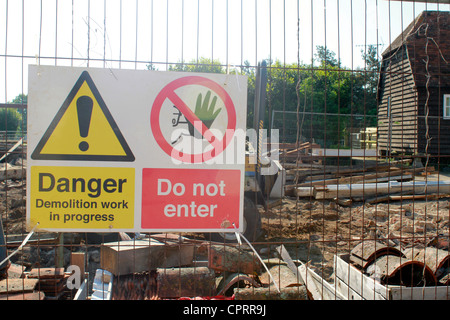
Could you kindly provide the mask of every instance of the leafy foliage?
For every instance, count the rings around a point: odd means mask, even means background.
[[[10,131],[8,132],[16,131],[20,131],[23,127],[26,132],[27,118],[27,109],[25,108],[15,109],[17,108],[2,108],[0,111],[0,131]],[[20,94],[14,98],[10,103],[17,104],[27,104],[27,95],[24,94]]]
[[[202,73],[225,73],[226,71],[218,60],[212,60],[208,58],[200,57],[198,61],[194,59],[187,63],[182,61],[176,64],[169,66],[169,71],[197,72]]]

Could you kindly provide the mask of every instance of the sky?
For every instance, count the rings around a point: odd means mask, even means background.
[[[360,54],[370,45],[378,45],[379,54],[424,10],[450,11],[450,4],[430,4],[421,2],[377,0],[128,0],[0,0],[0,103],[8,102],[21,93],[27,94],[28,64],[131,69],[146,69],[150,61],[159,71],[165,71],[170,63],[195,60],[201,57],[218,60],[230,70],[248,61],[252,67],[264,59],[278,60],[282,63],[311,63],[317,45],[325,46],[333,51],[345,67],[352,69],[365,68]]]

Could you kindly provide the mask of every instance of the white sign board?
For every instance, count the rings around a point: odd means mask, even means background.
[[[105,232],[109,231],[152,232],[169,231],[216,232],[242,231],[247,91],[247,77],[238,75],[213,74],[41,66],[29,66],[27,166],[27,220],[30,228],[39,223],[39,229],[60,232]]]

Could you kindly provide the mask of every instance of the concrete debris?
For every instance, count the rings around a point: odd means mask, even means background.
[[[436,277],[429,267],[422,262],[415,260],[410,260],[403,257],[388,254],[380,257],[373,261],[366,269],[366,273],[372,277],[378,279],[382,284],[399,285],[409,287],[434,286],[436,285]]]
[[[234,293],[229,291],[237,288],[246,288],[249,284],[255,288],[259,288],[261,285],[252,277],[246,274],[238,273],[232,273],[227,278],[223,278],[217,287],[218,295],[220,296],[224,295],[230,296]]]
[[[269,270],[276,282],[279,288],[296,287],[301,286],[302,284],[299,278],[292,271],[288,266],[281,264],[272,266]],[[271,280],[268,274],[268,272],[264,272],[260,277],[260,282],[267,286],[271,284]],[[275,291],[275,288],[271,289]]]
[[[27,272],[22,265],[11,264],[8,269],[6,278],[0,281],[0,300],[64,300],[68,298],[71,292],[67,289],[67,280],[70,275],[64,271],[64,268],[34,268]]]
[[[406,258],[404,254],[399,250],[397,248],[386,245],[378,241],[372,240],[368,241],[363,241],[359,244],[354,247],[351,252],[350,259],[355,265],[357,265],[363,269],[365,269],[371,264],[379,257],[385,255],[391,255]]]
[[[172,234],[163,235],[149,235],[147,239],[141,235],[139,240],[127,240],[116,243],[106,243],[102,245],[102,268],[97,269],[93,285],[93,292],[88,299],[95,300],[103,299],[118,300],[154,300],[219,299],[223,300],[236,299],[237,294],[239,299],[307,299],[306,290],[282,260],[274,258],[265,261],[271,265],[270,272],[278,279],[279,293],[269,278],[267,272],[263,272],[262,263],[248,245],[217,243],[193,240]],[[183,252],[187,256],[182,260],[184,265],[178,265]],[[109,275],[108,280],[100,277],[105,274]],[[132,265],[118,267],[118,263]],[[250,294],[253,289],[260,289],[256,293]],[[240,290],[248,290],[241,294]]]
[[[389,255],[383,256],[374,261],[366,270],[362,270],[349,261],[349,255],[335,255],[334,268],[335,281],[334,285],[338,293],[348,300],[448,300],[448,286],[436,282],[434,276],[429,268],[419,261],[409,260],[401,257]]]
[[[363,274],[376,280],[382,285],[394,285],[406,287],[433,287],[438,288],[446,284],[448,280],[450,271],[450,256],[448,250],[439,249],[431,246],[423,248],[417,247],[412,247],[405,249],[398,247],[392,247],[377,241],[363,241],[353,248],[350,255],[341,257],[339,261],[343,259],[358,270]],[[436,242],[430,242],[431,245]]]

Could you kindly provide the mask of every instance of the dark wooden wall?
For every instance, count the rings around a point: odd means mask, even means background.
[[[392,120],[392,151],[410,154],[450,155],[450,120],[443,119],[443,94],[450,94],[450,14],[446,12],[423,12],[409,27],[408,33],[402,33],[402,45],[384,54],[380,76],[379,87],[379,101],[378,114],[379,118],[378,135],[378,146],[382,152],[387,150],[387,133],[388,128],[387,113],[387,98],[391,96]]]
[[[410,64],[407,55],[407,50],[403,45],[392,55],[387,57],[383,60],[380,77],[380,88],[378,114],[378,146],[380,150],[386,152],[389,147],[388,143],[389,131],[388,102],[390,97],[391,120],[390,147],[391,152],[408,153],[413,153],[417,152],[417,93],[415,86]]]

